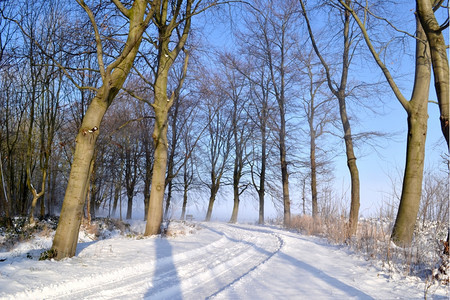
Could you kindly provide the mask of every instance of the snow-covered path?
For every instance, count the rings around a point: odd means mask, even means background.
[[[391,279],[362,260],[344,250],[329,245],[320,239],[269,227],[215,223],[201,223],[202,228],[196,234],[171,238],[151,238],[139,239],[113,238],[79,245],[79,249],[76,257],[58,262],[54,261],[40,261],[10,257],[0,264],[0,298],[5,299],[423,299],[424,285],[413,279]],[[432,296],[436,299],[447,299],[444,288]]]

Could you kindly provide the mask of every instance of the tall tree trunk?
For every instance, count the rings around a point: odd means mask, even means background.
[[[163,217],[163,205],[165,186],[168,149],[167,130],[168,111],[170,107],[170,100],[167,96],[167,83],[168,69],[166,66],[170,61],[163,55],[161,55],[159,66],[165,66],[160,68],[154,85],[155,91],[154,95],[155,121],[154,130],[152,136],[155,148],[151,186],[150,196],[145,235],[154,235],[160,233],[160,227]],[[168,48],[168,40],[167,45],[163,46]]]
[[[437,21],[434,13],[439,7],[433,8],[431,0],[417,0],[417,10],[419,19],[424,30],[430,47],[436,93],[437,95],[440,112],[440,120],[442,132],[447,144],[447,149],[449,152],[449,115],[450,111],[449,104],[450,99],[449,74],[449,66],[447,54],[447,48],[444,37],[442,33],[443,30]],[[449,255],[450,230],[450,226],[448,229],[447,246],[444,250],[444,254]],[[446,26],[448,26],[448,17]]]
[[[408,131],[406,160],[400,204],[393,230],[391,238],[397,245],[408,246],[411,244],[421,199],[426,139],[427,129],[429,88],[431,79],[430,53],[428,45],[422,42],[427,39],[418,19],[417,20],[417,33],[418,41],[416,41],[416,66],[413,93],[407,109],[408,119]]]
[[[350,37],[349,33],[350,25],[350,12],[347,10],[344,11],[344,50],[341,82],[338,93],[334,93],[338,99],[339,105],[339,110],[343,127],[347,161],[347,165],[349,170],[351,182],[351,199],[349,220],[348,229],[348,237],[356,234],[359,216],[360,200],[360,190],[359,173],[356,162],[356,157],[353,150],[353,143],[350,123],[347,115],[346,104],[346,90],[350,61]],[[351,2],[350,0],[346,0],[347,4]]]
[[[153,14],[150,10],[146,18],[147,1],[141,0],[135,0],[130,9],[120,6],[121,12],[130,19],[129,31],[126,44],[120,56],[113,62],[105,68],[103,64],[103,55],[101,48],[100,36],[96,34],[97,47],[100,71],[102,75],[103,84],[98,90],[87,110],[76,138],[76,145],[71,169],[58,225],[50,252],[51,256],[58,259],[75,256],[79,230],[85,202],[86,188],[88,184],[90,164],[94,157],[95,145],[99,132],[100,125],[103,117],[108,108],[121,88],[131,68],[139,48],[143,32]],[[84,2],[78,2],[86,11],[89,16],[93,14]],[[155,8],[152,3],[152,10]]]
[[[56,253],[56,258],[61,259],[67,257],[71,257],[75,255],[79,230],[81,223],[89,180],[89,174],[91,162],[94,156],[95,144],[99,131],[90,132],[88,131],[98,127],[106,110],[106,105],[102,105],[101,95],[94,98],[83,119],[82,126],[76,138],[76,146],[71,169],[58,225],[53,242],[52,248]]]
[[[266,152],[267,151],[266,126],[268,110],[267,105],[267,101],[264,101],[263,106],[262,116],[261,133],[261,170],[259,178],[259,187],[258,191],[259,203],[259,215],[258,224],[264,224],[264,218],[265,218],[264,214],[265,192],[265,180],[267,155]]]
[[[163,217],[163,206],[167,159],[167,110],[162,110],[155,113],[155,128],[153,133],[153,137],[155,145],[154,159],[149,204],[145,235],[154,235],[160,233],[160,227]],[[167,102],[164,98],[163,102]],[[166,98],[165,94],[162,94]]]
[[[422,95],[422,101],[418,101],[418,107],[411,107],[411,112],[408,112],[408,135],[406,160],[400,204],[397,216],[391,238],[397,245],[406,246],[410,245],[412,241],[416,220],[420,206],[422,187],[425,147],[428,114],[427,113],[427,96]]]
[[[287,166],[286,156],[285,133],[285,127],[284,116],[283,114],[281,124],[282,128],[280,134],[280,160],[281,164],[282,182],[283,197],[284,211],[284,226],[289,227],[290,225],[290,220],[291,216],[290,211],[289,183],[289,176]]]
[[[427,43],[424,43],[427,37],[417,17],[416,18],[416,34],[415,73],[414,84],[412,96],[410,102],[405,98],[396,84],[389,71],[380,58],[376,50],[373,46],[365,26],[351,7],[348,1],[339,0],[340,3],[351,13],[361,30],[365,41],[374,59],[379,66],[396,97],[408,114],[408,133],[406,162],[401,199],[397,216],[391,236],[391,240],[396,244],[402,246],[409,246],[412,240],[417,216],[419,210],[422,187],[426,135],[429,89],[431,78],[431,73],[430,50]]]
[[[183,80],[180,81],[176,89],[169,98],[167,94],[167,86],[169,70],[180,52],[183,51],[190,29],[192,13],[192,1],[187,1],[185,11],[183,14],[184,26],[183,30],[178,30],[180,24],[178,18],[182,8],[183,1],[178,1],[175,6],[172,16],[168,11],[169,0],[161,1],[160,6],[155,13],[153,20],[158,29],[158,62],[154,85],[154,102],[152,106],[155,112],[155,125],[152,137],[154,142],[155,151],[148,212],[146,227],[144,235],[152,235],[159,234],[161,225],[163,218],[163,208],[167,161],[168,155],[168,141],[167,137],[168,125],[168,112],[181,88]],[[178,42],[175,43],[173,50],[168,49],[172,34],[175,29],[178,34]],[[186,72],[187,66],[186,59],[183,71]],[[169,21],[167,17],[173,18]]]

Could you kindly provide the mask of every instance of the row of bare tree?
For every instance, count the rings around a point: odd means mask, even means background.
[[[91,216],[103,205],[114,216],[121,207],[122,195],[127,201],[126,217],[131,218],[135,195],[142,194],[145,202],[146,235],[159,234],[164,216],[169,217],[175,194],[183,196],[181,219],[185,216],[191,189],[210,198],[205,220],[210,220],[219,189],[225,185],[232,187],[233,201],[232,222],[237,222],[240,200],[243,194],[256,195],[259,201],[259,223],[264,223],[265,196],[281,200],[284,224],[289,227],[291,210],[289,175],[304,179],[304,192],[308,181],[312,217],[319,218],[321,193],[332,174],[332,161],[337,154],[336,143],[343,143],[351,181],[348,235],[356,234],[359,212],[360,188],[355,141],[382,135],[376,131],[353,133],[350,121],[358,117],[349,113],[372,105],[363,99],[386,96],[385,86],[369,76],[358,58],[375,61],[395,96],[408,114],[408,144],[400,203],[392,238],[399,245],[410,245],[420,207],[427,126],[427,111],[431,73],[433,68],[443,134],[448,145],[448,63],[442,31],[448,29],[448,18],[441,26],[437,22],[442,1],[417,0],[414,31],[403,20],[388,14],[395,4],[380,2],[372,3],[346,0],[328,1],[313,6],[305,1],[252,1],[236,4],[225,1],[178,0],[92,1],[53,1],[1,2],[0,44],[1,112],[1,213],[8,219],[17,215],[28,215],[31,225],[39,202],[41,216],[60,212],[60,218],[50,255],[58,259],[74,256],[81,221],[86,209]],[[230,7],[237,26],[233,31],[234,48],[211,53],[200,37],[201,15],[220,12],[225,7]],[[383,59],[383,54],[402,53],[392,37],[415,47],[415,77],[410,80],[413,92],[410,101],[405,97]],[[426,192],[426,204],[422,208],[424,219],[437,207]]]

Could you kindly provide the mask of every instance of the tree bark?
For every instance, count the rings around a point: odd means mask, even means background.
[[[167,71],[159,75],[155,84],[155,127],[152,135],[155,147],[153,168],[149,204],[146,227],[144,235],[155,235],[160,233],[160,227],[163,217],[163,205],[165,185],[167,158],[168,151],[167,146],[167,118],[169,106],[167,107],[168,100],[167,95]]]

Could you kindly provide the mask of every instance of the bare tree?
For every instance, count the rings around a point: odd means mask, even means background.
[[[318,174],[325,172],[325,166],[330,163],[322,157],[321,153],[323,150],[320,146],[319,141],[327,132],[327,127],[335,121],[334,111],[332,101],[332,97],[322,91],[323,86],[326,81],[325,74],[319,70],[321,63],[314,63],[313,56],[313,52],[307,53],[305,50],[304,53],[299,53],[301,63],[299,67],[299,72],[306,76],[304,90],[308,91],[302,97],[302,101],[301,105],[304,112],[308,128],[304,130],[309,138],[309,160],[307,164],[309,168],[308,176],[303,177],[303,185],[302,189],[303,197],[305,197],[305,191],[306,177],[309,177],[310,188],[312,209],[312,214],[313,218],[317,218],[319,213],[318,208]],[[303,199],[303,205],[305,205],[305,199]],[[303,210],[305,214],[305,208]]]
[[[83,0],[76,1],[82,7],[88,16],[94,32],[99,71],[102,78],[102,85],[98,88],[94,88],[96,93],[87,110],[76,138],[76,147],[68,184],[59,221],[50,254],[57,259],[73,256],[75,253],[82,212],[85,200],[91,162],[94,155],[96,140],[98,136],[101,121],[106,111],[121,88],[130,70],[137,53],[143,33],[154,14],[155,8],[158,3],[141,0],[136,0],[132,3],[131,7],[122,3],[118,0],[113,0],[114,4],[123,17],[129,21],[129,29],[126,35],[126,41],[121,48],[120,52],[110,64],[106,65],[106,53],[104,53],[104,40],[100,32],[101,28],[97,22],[94,12]]]
[[[157,39],[151,41],[157,49],[157,59],[156,66],[153,76],[154,102],[150,105],[154,108],[155,116],[155,125],[152,136],[155,148],[149,205],[145,235],[154,235],[160,233],[160,228],[163,217],[163,203],[166,180],[166,174],[168,150],[167,129],[168,131],[168,113],[174,102],[176,94],[180,92],[183,82],[181,81],[169,98],[167,87],[169,72],[178,55],[183,51],[191,29],[191,18],[205,9],[201,1],[188,0],[184,1],[178,1],[173,5],[167,0],[163,0],[155,12],[152,20],[157,30]]]
[[[295,17],[298,13],[297,1],[276,1],[268,3],[262,3],[256,0],[256,6],[260,9],[258,12],[252,11],[252,17],[251,30],[260,41],[255,51],[259,52],[264,58],[270,80],[270,93],[275,98],[278,110],[276,126],[277,128],[277,145],[278,145],[283,197],[283,218],[285,226],[289,226],[290,222],[291,208],[291,203],[289,193],[289,176],[287,154],[286,132],[287,122],[286,118],[287,114],[287,105],[289,98],[288,94],[289,86],[292,84],[291,79],[290,67],[293,61],[290,57],[290,55],[296,42],[296,38],[294,33],[295,23]]]
[[[223,93],[221,89],[221,82],[218,78],[206,81],[214,83],[212,91],[209,87],[205,87],[205,95],[207,95],[209,101],[205,112],[208,123],[207,134],[203,142],[205,154],[208,158],[205,167],[209,176],[209,180],[202,180],[209,190],[209,201],[205,221],[210,221],[217,194],[223,182],[224,176],[229,168],[230,152],[232,148],[232,132],[230,124],[232,113],[227,105],[227,97]]]
[[[430,51],[425,33],[418,19],[416,17],[416,28],[415,41],[416,45],[415,64],[415,72],[414,85],[411,98],[409,102],[401,92],[389,70],[380,57],[379,53],[374,47],[365,23],[360,19],[352,5],[360,5],[357,3],[352,3],[347,1],[339,0],[340,4],[350,13],[356,21],[362,33],[367,46],[376,62],[382,71],[397,99],[407,113],[408,133],[405,170],[404,174],[401,199],[395,223],[391,237],[392,241],[398,245],[407,246],[411,244],[415,225],[420,205],[424,164],[425,147],[425,143],[427,131],[428,105],[429,88],[431,79],[431,64]],[[364,19],[370,13],[369,8],[365,6],[364,11]]]
[[[342,125],[344,133],[344,138],[348,168],[350,173],[351,181],[351,201],[349,221],[349,235],[355,234],[357,227],[360,202],[360,190],[359,173],[354,152],[353,138],[347,108],[346,98],[348,93],[348,75],[354,51],[355,38],[350,25],[350,14],[348,10],[339,8],[343,20],[342,27],[343,48],[342,49],[342,65],[340,78],[333,80],[329,64],[324,59],[322,54],[317,45],[310,23],[304,3],[304,1],[300,0],[302,11],[306,21],[309,34],[312,45],[316,54],[319,58],[325,70],[328,86],[333,95],[337,98]],[[350,3],[350,0],[345,3]]]
[[[184,104],[185,99],[181,97],[181,89],[175,89],[176,94],[174,98],[174,104],[171,111],[170,120],[171,137],[169,143],[169,151],[165,186],[168,188],[165,210],[165,218],[167,218],[171,202],[174,184],[173,180],[183,166],[178,164],[186,160],[175,157],[179,154],[178,148],[181,143],[180,138],[186,124],[187,120],[182,117],[186,114],[189,115],[189,112],[183,112],[182,109],[189,109]],[[176,76],[174,84],[181,87],[186,77],[187,73],[189,58],[189,53],[185,50],[184,62]],[[190,151],[189,151],[185,153],[186,157]]]
[[[248,161],[247,146],[250,137],[249,120],[246,108],[248,105],[248,84],[245,76],[234,67],[238,64],[232,54],[224,53],[219,54],[220,71],[223,77],[220,86],[220,90],[228,99],[231,105],[231,128],[233,139],[232,145],[234,149],[233,176],[232,180],[233,192],[233,208],[230,223],[236,223],[238,215],[240,200],[240,196],[246,189],[250,185],[242,182],[245,172],[244,168]]]

